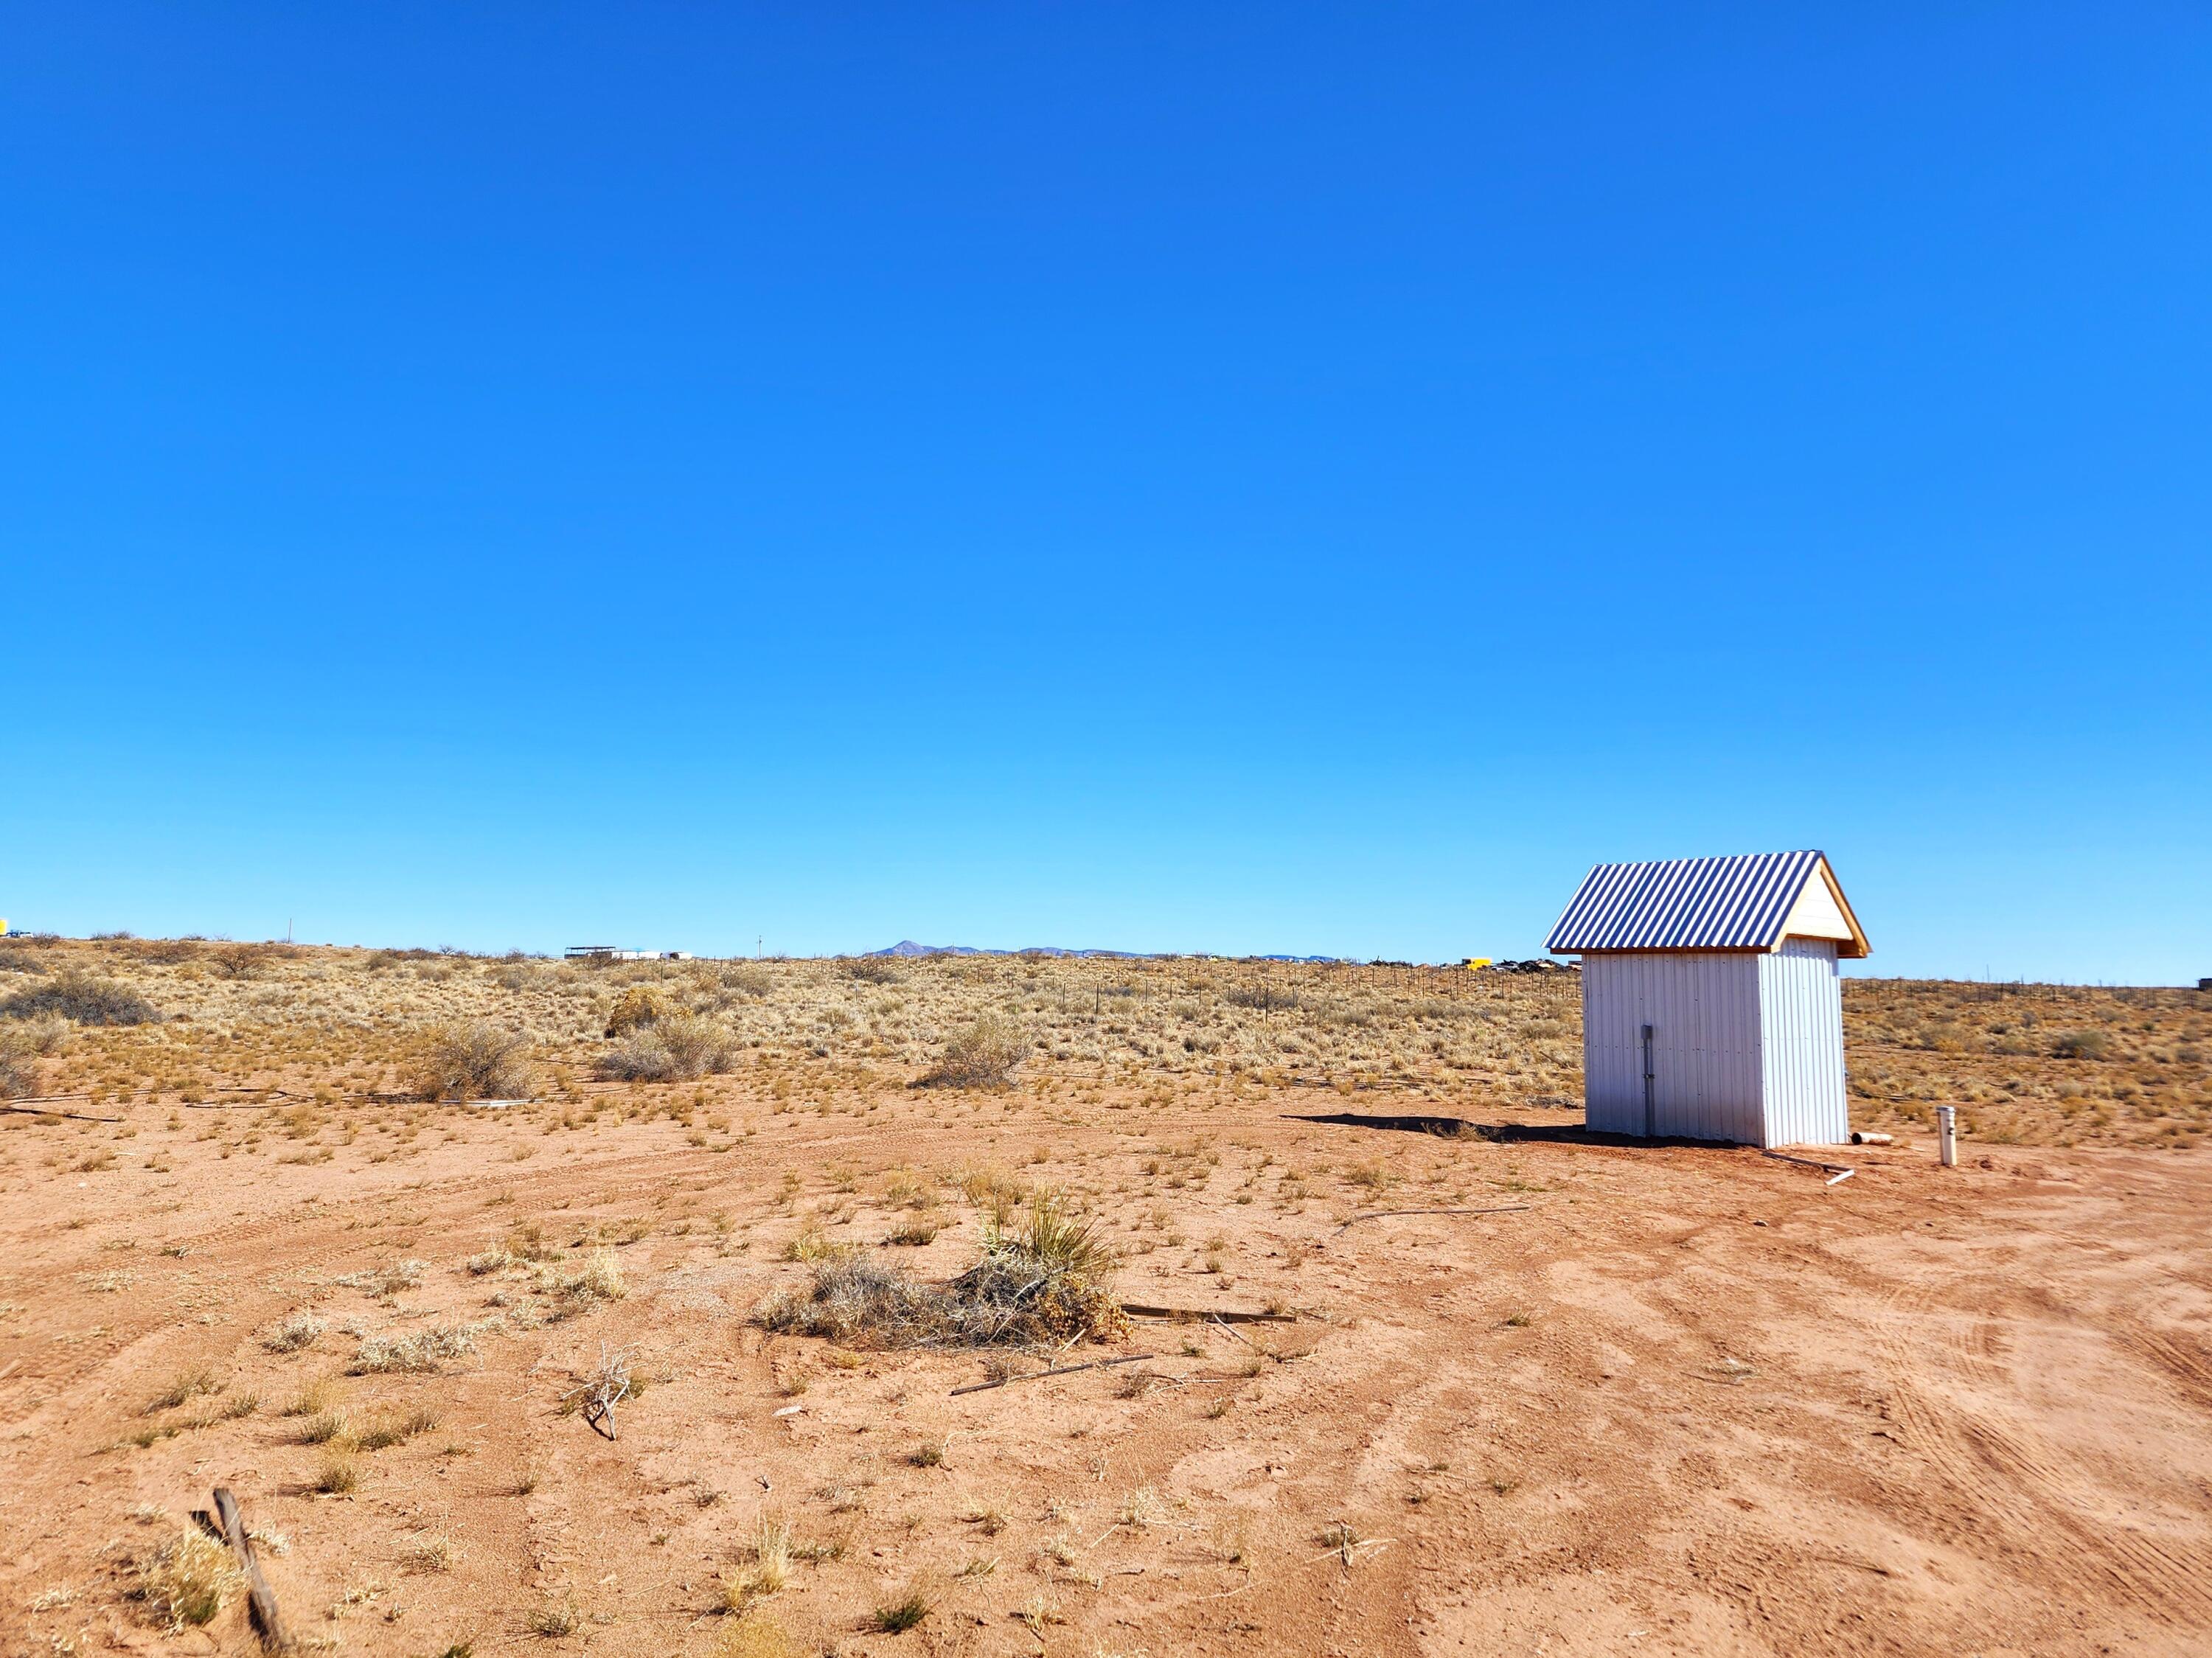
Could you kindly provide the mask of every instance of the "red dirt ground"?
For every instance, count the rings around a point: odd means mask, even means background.
[[[240,1606],[204,1631],[164,1634],[131,1597],[137,1562],[222,1483],[289,1546],[265,1561],[281,1605],[304,1638],[355,1652],[1311,1653],[1398,1654],[2205,1653],[2212,1638],[2212,1160],[2199,1153],[1979,1147],[1944,1172],[1924,1139],[1854,1155],[1848,1182],[1746,1151],[1589,1145],[1522,1111],[1522,1139],[1440,1138],[1315,1090],[1274,1089],[1207,1109],[1067,1114],[1018,1099],[953,1117],[945,1097],[891,1094],[869,1119],[770,1114],[724,1151],[659,1121],[565,1133],[453,1107],[447,1138],[402,1161],[344,1143],[325,1161],[231,1160],[200,1117],[147,1114],[123,1167],[9,1178],[0,1206],[0,1630],[9,1652],[250,1649]],[[825,1200],[830,1235],[872,1244],[895,1225],[885,1177],[1007,1163],[1092,1196],[1130,1250],[1118,1282],[1127,1300],[1194,1308],[1295,1308],[1296,1323],[1136,1326],[1146,1363],[951,1397],[985,1372],[973,1354],[836,1354],[818,1340],[764,1337],[746,1317],[769,1290],[804,1278],[781,1251]],[[360,1458],[358,1486],[337,1497],[308,1489],[321,1456],[283,1406],[318,1376],[351,1417],[425,1405],[436,1428]],[[629,1293],[562,1319],[516,1270],[465,1270],[523,1221],[574,1259],[606,1242]],[[743,1570],[763,1514],[827,1551],[741,1619],[721,1611],[717,1574]],[[437,1375],[345,1375],[356,1337],[498,1318]],[[622,1344],[652,1382],[607,1441],[561,1406],[577,1374]],[[926,1248],[884,1251],[939,1276],[971,1257],[979,1218],[955,1199],[956,1216]],[[262,1338],[301,1307],[332,1327],[307,1351],[274,1353]],[[919,1629],[875,1633],[872,1612],[915,1588],[932,1602]],[[386,1294],[334,1280],[413,1257],[421,1281]],[[150,1412],[149,1394],[204,1366],[213,1392]],[[1365,1209],[1526,1206],[1510,1213],[1344,1218]],[[14,1117],[14,1132],[74,1146],[85,1127]],[[545,1609],[573,1612],[574,1634],[532,1632]]]

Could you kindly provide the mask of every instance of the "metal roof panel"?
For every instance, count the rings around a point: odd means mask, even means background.
[[[1825,859],[1820,850],[1596,865],[1589,872],[1545,942],[1549,951],[1772,950],[1796,900]]]

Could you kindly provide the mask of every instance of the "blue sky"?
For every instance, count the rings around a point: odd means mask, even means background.
[[[2200,7],[82,5],[9,9],[0,116],[0,912],[19,926],[547,950],[587,938],[717,952],[868,949],[898,939],[1411,957],[1528,954],[1593,860],[1824,847],[1891,973],[2192,982],[2212,961],[2212,19]]]

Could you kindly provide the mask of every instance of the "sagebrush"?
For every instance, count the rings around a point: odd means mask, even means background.
[[[987,1012],[948,1042],[937,1064],[917,1080],[920,1086],[1003,1087],[1010,1084],[1028,1051],[1028,1041],[1016,1023],[997,1013]]]
[[[538,1076],[527,1036],[485,1020],[446,1024],[434,1030],[416,1070],[416,1090],[429,1100],[525,1098],[534,1093]]]

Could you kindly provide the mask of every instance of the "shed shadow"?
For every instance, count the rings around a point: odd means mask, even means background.
[[[1286,1120],[1376,1130],[1420,1133],[1441,1139],[1480,1140],[1498,1144],[1553,1144],[1568,1145],[1719,1147],[1732,1148],[1733,1143],[1669,1135],[1653,1139],[1589,1129],[1579,1126],[1508,1123],[1480,1123],[1452,1115],[1335,1114],[1284,1114]]]

